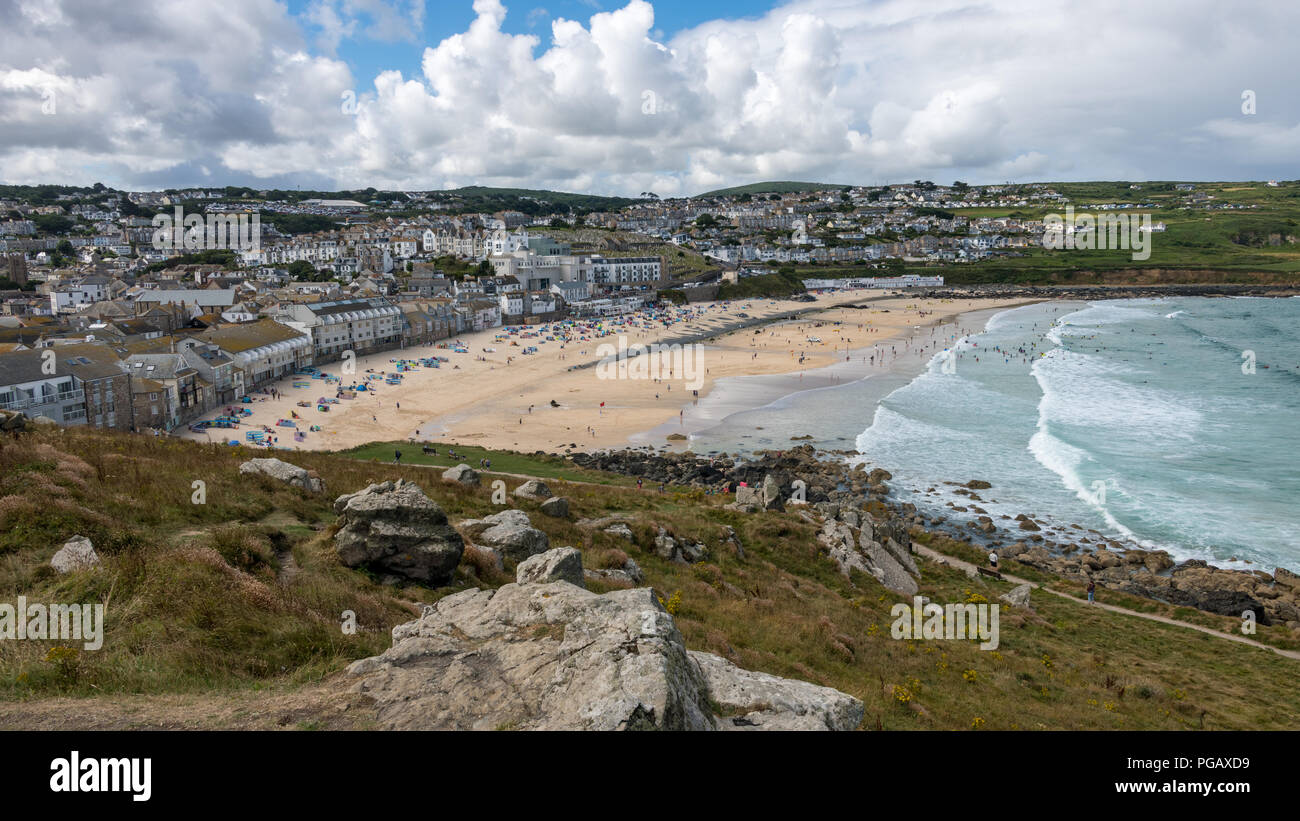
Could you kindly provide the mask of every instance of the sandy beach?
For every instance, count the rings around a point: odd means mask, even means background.
[[[376,441],[427,440],[505,449],[561,451],[572,446],[584,450],[626,446],[631,437],[685,417],[696,400],[705,398],[717,380],[729,377],[816,371],[847,361],[883,371],[943,350],[940,340],[917,331],[969,312],[1024,304],[1024,299],[921,300],[905,296],[886,299],[883,291],[855,290],[818,295],[815,303],[789,300],[759,300],[695,304],[651,320],[646,314],[607,318],[581,338],[566,342],[508,336],[502,327],[457,337],[467,354],[432,345],[390,351],[356,359],[356,374],[341,375],[341,362],[322,364],[321,371],[341,377],[343,386],[396,370],[395,360],[440,356],[450,359],[437,369],[417,367],[405,373],[399,386],[372,379],[373,391],[360,392],[320,413],[315,399],[334,396],[338,386],[304,377],[277,382],[278,399],[256,392],[240,427],[179,434],[200,441],[244,441],[247,431],[271,427],[276,447],[291,450],[341,450]],[[618,347],[621,335],[629,345],[700,338],[685,372],[660,379],[642,378],[633,364],[624,375],[608,367],[597,367],[600,345]],[[276,426],[280,419],[293,419],[306,440],[294,442],[294,428]],[[799,318],[754,324],[803,311]],[[223,407],[201,418],[212,419],[225,413]],[[523,355],[526,346],[538,346],[537,354]]]

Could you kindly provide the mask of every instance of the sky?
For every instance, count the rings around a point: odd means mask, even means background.
[[[129,190],[224,185],[332,190],[366,188],[418,190],[487,185],[626,195],[682,196],[763,180],[793,180],[866,185],[925,180],[979,184],[1071,180],[1260,180],[1300,178],[1300,52],[1290,40],[1300,28],[1300,3],[1271,0],[1091,0],[708,0],[220,0],[0,0],[0,183],[104,184]]]

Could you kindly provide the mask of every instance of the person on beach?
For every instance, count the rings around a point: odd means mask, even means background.
[[[1095,582],[1090,579],[1086,589],[1088,600],[1090,604],[1094,603],[1095,591]]]

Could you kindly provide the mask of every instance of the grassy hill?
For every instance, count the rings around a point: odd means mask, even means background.
[[[614,197],[540,190],[470,186],[439,193],[453,197],[467,205],[481,204],[478,210],[490,211],[515,209],[530,213],[529,204],[561,206],[561,210],[571,209],[575,212],[608,211],[616,210],[635,203],[640,200],[621,197]],[[555,213],[555,209],[543,209],[538,213]]]
[[[420,605],[459,590],[500,586],[513,577],[465,559],[450,587],[387,586],[338,562],[331,540],[333,498],[374,481],[401,478],[419,483],[454,522],[494,512],[488,483],[478,490],[445,483],[427,466],[384,464],[395,444],[379,444],[347,454],[279,454],[322,475],[329,492],[314,496],[268,479],[240,476],[238,464],[264,452],[172,440],[54,429],[0,441],[0,601],[105,603],[107,628],[100,651],[54,650],[57,642],[0,641],[0,726],[25,726],[53,715],[65,729],[103,714],[123,722],[120,705],[130,702],[129,726],[143,726],[182,703],[186,727],[246,726],[255,719],[275,726],[268,706],[295,699],[289,727],[366,726],[364,708],[344,714],[327,696],[341,691],[336,674],[350,661],[387,648],[391,626],[414,618]],[[816,526],[793,513],[742,514],[722,508],[726,498],[600,483],[549,456],[492,453],[494,467],[541,475],[572,504],[574,518],[621,514],[631,519],[636,544],[539,514],[531,501],[518,503],[557,545],[578,546],[587,567],[615,567],[631,554],[672,609],[689,646],[721,655],[749,668],[832,686],[865,700],[865,729],[1245,729],[1293,727],[1300,723],[1300,694],[1292,685],[1299,662],[1175,626],[1151,623],[1035,593],[1035,612],[1004,610],[999,650],[983,653],[972,642],[892,640],[890,608],[901,599],[868,576],[843,577],[815,539]],[[922,562],[921,594],[938,601],[993,601],[1011,585],[969,578],[952,567]],[[61,544],[76,533],[92,538],[103,565],[60,577],[46,564]],[[647,549],[659,527],[706,544],[712,556],[694,565],[666,562]],[[917,531],[914,537],[955,556],[974,548]],[[725,527],[734,527],[744,546],[744,557],[723,546]],[[356,612],[359,630],[345,636],[339,626],[343,610]],[[206,497],[195,504],[196,481],[202,481]]]
[[[852,186],[836,184],[787,181],[770,181],[711,191],[698,196],[702,198],[713,197],[739,196],[747,193],[753,195],[779,193],[799,193],[835,189],[846,189]]]

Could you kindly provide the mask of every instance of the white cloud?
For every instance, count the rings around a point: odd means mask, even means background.
[[[538,32],[520,35],[503,30],[508,10],[499,0],[474,0],[475,19],[466,30],[426,47],[415,77],[391,70],[359,79],[333,54],[345,40],[409,42],[424,26],[423,0],[315,0],[298,20],[274,0],[227,0],[215,6],[170,0],[22,0],[0,7],[0,180],[7,182],[94,181],[131,186],[209,182],[422,188],[477,183],[668,195],[769,178],[855,182],[1094,178],[1287,178],[1300,142],[1300,102],[1288,86],[1300,60],[1284,38],[1300,24],[1300,6],[1248,0],[1229,11],[1209,0],[1168,3],[1100,0],[1084,7],[1058,0],[940,0],[919,4],[890,0],[797,0],[756,18],[706,23],[663,39],[651,3],[635,0],[583,20],[551,19],[549,37],[540,37],[545,8],[516,8]],[[1259,115],[1240,113],[1241,91],[1258,93]],[[43,112],[46,89],[54,89],[57,113]]]

